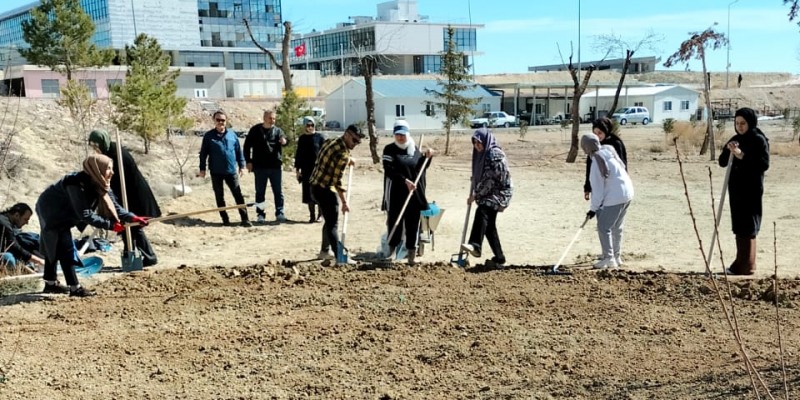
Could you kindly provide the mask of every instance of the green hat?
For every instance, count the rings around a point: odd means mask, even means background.
[[[105,153],[109,151],[111,144],[111,140],[110,136],[107,131],[103,130],[93,130],[90,134],[88,140],[91,143],[95,143],[102,152]]]

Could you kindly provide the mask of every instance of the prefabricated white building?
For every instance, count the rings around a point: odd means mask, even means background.
[[[682,86],[674,85],[662,86],[655,86],[622,88],[618,102],[617,109],[630,106],[643,106],[650,110],[651,122],[659,123],[668,118],[679,120],[690,120],[691,116],[695,114],[699,104],[699,92]],[[587,91],[581,98],[580,107],[582,116],[597,109],[601,111],[608,110],[610,115],[613,110],[609,110],[612,104],[616,89],[612,88],[602,88],[598,90]]]
[[[434,96],[427,91],[441,89],[435,79],[386,79],[377,77],[372,79],[375,110],[376,128],[380,130],[391,129],[396,119],[405,119],[412,129],[441,129],[443,125],[443,111],[437,110],[430,111],[425,101],[435,101]],[[363,79],[351,79],[325,97],[326,121],[339,121],[343,127],[361,121],[367,121],[365,101],[366,101],[366,88]],[[473,98],[480,98],[479,102],[473,106],[476,115],[489,111],[499,110],[500,98],[479,85],[461,94]]]

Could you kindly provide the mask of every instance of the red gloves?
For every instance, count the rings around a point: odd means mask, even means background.
[[[112,230],[116,233],[120,233],[124,232],[125,228],[120,222],[115,222],[112,228]]]
[[[134,216],[131,222],[136,223],[137,223],[143,226],[147,226],[149,224],[148,220],[150,219],[146,217],[136,216]]]

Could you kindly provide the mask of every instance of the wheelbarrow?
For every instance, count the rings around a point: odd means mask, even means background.
[[[435,250],[435,232],[443,216],[445,210],[438,207],[434,201],[429,206],[428,210],[421,211],[420,228],[420,237],[418,249],[418,256],[424,255],[424,250],[427,243],[431,244],[431,250]]]

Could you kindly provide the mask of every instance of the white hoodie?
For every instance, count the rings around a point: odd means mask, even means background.
[[[589,176],[592,190],[590,210],[595,212],[605,206],[612,206],[626,203],[632,200],[634,196],[634,190],[632,182],[624,166],[612,147],[608,145],[603,145],[597,153],[601,157],[605,160],[608,168],[608,177],[604,178],[601,173],[597,162],[592,164]]]

